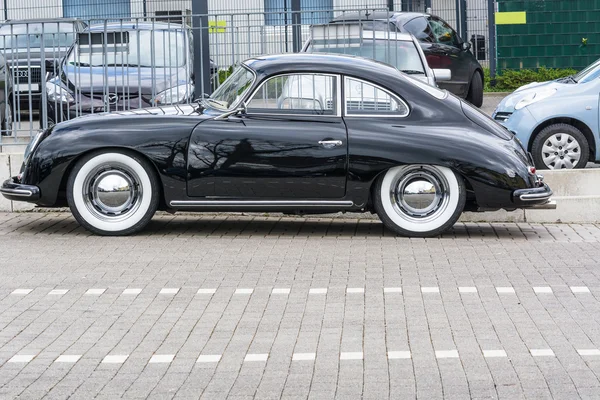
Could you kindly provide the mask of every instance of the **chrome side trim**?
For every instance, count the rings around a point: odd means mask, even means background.
[[[332,200],[333,201],[324,200],[320,201],[314,200],[174,200],[170,202],[170,206],[175,207],[238,207],[243,206],[248,207],[262,207],[266,206],[289,207],[307,206],[316,207],[351,207],[355,204],[350,200],[346,201]]]
[[[29,190],[19,189],[0,188],[0,193],[5,193],[13,196],[24,197],[31,197],[33,196],[33,192]]]

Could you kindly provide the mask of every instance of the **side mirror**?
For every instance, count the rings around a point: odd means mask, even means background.
[[[451,80],[451,70],[449,69],[433,69],[433,72],[436,82],[443,81],[447,81]]]
[[[471,43],[467,42],[463,42],[462,45],[462,50],[466,51],[470,50],[471,46]]]

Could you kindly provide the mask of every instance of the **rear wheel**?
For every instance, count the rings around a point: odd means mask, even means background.
[[[483,102],[483,82],[480,72],[475,72],[472,78],[466,100],[473,105],[478,108],[482,106]]]
[[[466,190],[463,180],[448,168],[444,167],[424,165],[410,165],[390,169],[375,185],[373,196],[375,210],[386,227],[403,236],[412,236],[425,237],[438,235],[453,226],[460,216],[464,208],[466,200]]]
[[[589,143],[581,131],[577,128],[568,124],[560,123],[551,125],[545,128],[536,136],[532,145],[532,153],[536,168],[541,169],[563,169],[584,168],[588,162],[589,156]]]
[[[107,151],[94,153],[84,157],[75,166],[69,177],[67,185],[67,200],[73,214],[77,221],[85,228],[97,234],[118,236],[131,234],[139,231],[145,227],[154,215],[159,203],[159,181],[153,168],[147,161],[136,155],[117,151]]]

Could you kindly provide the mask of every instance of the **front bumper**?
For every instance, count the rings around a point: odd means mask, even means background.
[[[16,201],[37,202],[40,198],[40,190],[37,186],[21,184],[18,177],[13,177],[5,181],[0,188],[0,192],[6,199]]]

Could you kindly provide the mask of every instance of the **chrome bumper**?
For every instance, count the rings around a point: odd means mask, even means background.
[[[556,202],[551,200],[553,193],[547,184],[540,181],[540,186],[533,188],[521,189],[513,191],[513,202],[520,208],[552,209],[556,209]]]
[[[14,177],[10,179],[5,181],[0,188],[0,192],[3,196],[9,200],[17,201],[21,201],[34,202],[40,199],[40,191],[38,187],[30,185],[25,185],[20,183],[17,177]]]

